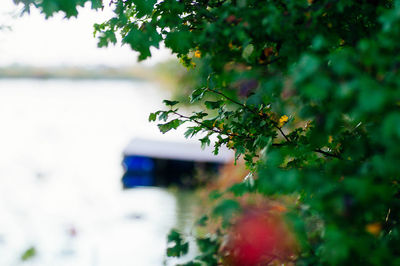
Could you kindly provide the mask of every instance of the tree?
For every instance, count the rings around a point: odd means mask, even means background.
[[[293,1],[271,0],[111,0],[115,16],[103,24],[95,25],[100,47],[117,43],[117,35],[122,36],[122,42],[139,52],[139,61],[151,56],[150,47],[158,47],[162,41],[188,67],[198,69],[201,76],[191,95],[191,103],[201,104],[204,109],[188,115],[181,113],[176,101],[164,101],[168,110],[151,113],[149,121],[160,121],[159,128],[164,133],[185,123],[189,124],[185,137],[192,137],[201,132],[207,133],[200,140],[202,145],[209,145],[211,136],[216,136],[215,153],[223,144],[235,150],[237,157],[243,156],[251,173],[250,177],[222,194],[220,202],[212,213],[227,220],[224,226],[229,227],[232,214],[241,210],[235,200],[226,199],[226,195],[260,194],[270,198],[290,194],[297,199],[286,207],[285,217],[288,224],[294,228],[300,247],[295,259],[297,265],[400,265],[400,233],[399,229],[400,207],[399,173],[400,143],[400,55],[400,1],[332,0],[303,0]],[[94,8],[101,8],[101,0],[18,0],[25,3],[27,11],[33,4],[47,16],[60,11],[68,17],[77,15],[76,7],[90,1]],[[198,238],[201,255],[189,265],[216,264],[227,260],[221,249],[223,233],[215,236]],[[188,249],[181,235],[174,231],[168,236],[174,246],[168,250],[169,255],[180,255]],[[265,257],[259,264],[267,264],[274,260]]]

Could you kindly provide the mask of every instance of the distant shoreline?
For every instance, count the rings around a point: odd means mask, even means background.
[[[137,81],[140,80],[149,80],[155,78],[155,70],[152,68],[136,66],[132,67],[116,68],[97,66],[99,67],[41,67],[19,66],[11,66],[9,67],[0,67],[0,79],[38,79],[42,80],[57,79],[82,80],[133,80]]]
[[[26,75],[22,76],[23,75],[15,76],[6,76],[0,75],[0,80],[11,79],[16,80],[21,79],[26,79],[47,80],[116,80],[137,81],[145,81],[149,80],[147,78],[135,77],[100,77],[84,76],[80,77],[72,76],[74,77],[68,76],[50,76],[46,77],[40,76],[30,76]]]
[[[153,82],[158,84],[165,89],[174,91],[181,86],[177,84],[179,80],[188,70],[180,64],[175,59],[152,66],[137,65],[118,67],[113,67],[100,65],[96,66],[49,66],[44,67],[25,65],[12,65],[0,67],[0,80],[10,79],[17,80],[27,79],[38,80],[57,80],[94,81],[98,80],[119,81]]]

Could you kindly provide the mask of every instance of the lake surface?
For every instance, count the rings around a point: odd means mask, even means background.
[[[121,165],[122,151],[133,137],[160,138],[176,139],[181,133],[161,135],[155,124],[148,124],[148,113],[160,109],[162,99],[168,99],[169,95],[155,84],[145,82],[121,81],[15,80],[2,79],[0,86],[0,265],[23,265],[58,266],[67,265],[81,266],[169,265],[175,262],[165,259],[166,235],[171,228],[178,225],[189,228],[192,223],[191,215],[181,215],[193,211],[193,196],[189,193],[172,192],[159,188],[140,188],[123,191],[121,184],[122,169]],[[26,262],[20,262],[21,254],[33,245],[38,255]]]

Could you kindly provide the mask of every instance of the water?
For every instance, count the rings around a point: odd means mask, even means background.
[[[123,191],[120,184],[122,151],[131,138],[135,136],[151,138],[176,138],[180,134],[162,136],[154,124],[150,125],[147,120],[149,113],[158,109],[162,100],[170,96],[152,83],[127,81],[79,81],[57,80],[0,80],[0,265],[61,265],[87,266],[162,265],[165,260],[166,234],[174,226],[186,226],[192,223],[190,215],[180,215],[182,211],[191,213],[192,205],[185,206],[185,210],[180,210],[175,194],[160,188],[142,188]],[[38,253],[32,260],[21,262],[20,255],[33,245]]]

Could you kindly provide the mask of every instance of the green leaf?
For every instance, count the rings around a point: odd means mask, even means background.
[[[130,45],[130,47],[134,50],[139,52],[140,53],[139,57],[139,61],[143,60],[151,56],[150,49],[149,36],[144,32],[136,28],[132,28],[128,33],[123,39],[122,42]]]
[[[194,115],[191,116],[190,119],[202,119],[208,115],[209,114],[202,111],[198,112],[194,112]]]
[[[66,17],[68,18],[72,17],[76,17],[78,14],[77,6],[83,6],[86,1],[89,1],[87,0],[80,1],[78,0],[41,0],[43,1],[39,4],[47,18],[51,16],[55,13],[60,11],[64,12]]]
[[[141,18],[147,15],[151,14],[151,13],[153,10],[155,3],[156,5],[157,0],[133,0],[133,2],[135,5],[137,12],[136,16],[138,17],[136,18]]]
[[[214,190],[210,192],[208,196],[210,200],[215,200],[223,196],[224,195],[220,192],[216,190]]]
[[[295,82],[299,82],[315,74],[315,73],[318,69],[320,65],[320,58],[319,58],[314,55],[308,54],[304,54],[306,55],[303,55],[298,64],[294,77],[295,78]]]
[[[26,261],[31,259],[36,256],[37,253],[35,247],[34,248],[33,246],[28,249],[21,255],[21,259],[22,261]]]
[[[199,139],[201,143],[201,147],[204,149],[205,147],[210,145],[210,140],[208,136],[205,137],[200,139]]]
[[[157,113],[150,113],[149,118],[148,117],[149,122],[156,121],[157,117]]]
[[[159,130],[164,134],[172,129],[177,129],[180,125],[184,123],[184,121],[178,119],[174,119],[167,123],[163,124],[158,124]]]
[[[194,135],[198,133],[201,128],[197,127],[189,127],[184,134],[185,138],[190,138],[194,136]]]
[[[235,158],[241,157],[239,156],[243,154],[247,151],[246,150],[245,148],[242,144],[238,143],[235,143],[234,147],[235,149]]]
[[[241,182],[236,184],[235,184],[229,188],[229,191],[233,193],[236,196],[241,196],[248,192],[249,192],[248,185],[245,183]]]
[[[91,6],[92,9],[99,9],[103,7],[103,5],[102,0],[91,0],[92,5]]]
[[[171,230],[167,236],[168,243],[173,242],[181,241],[181,237],[180,233],[176,230],[175,229],[171,229]]]
[[[373,84],[372,82],[371,86],[366,87],[362,90],[360,95],[359,98],[359,105],[362,110],[371,113],[379,112],[380,110],[384,105],[386,96],[386,92],[382,90],[378,84]]]
[[[271,144],[272,142],[272,138],[270,137],[266,137],[262,135],[258,135],[254,143],[255,146],[260,148],[261,149],[262,149]]]
[[[177,264],[177,266],[203,266],[204,264],[199,262],[191,261],[183,264]]]
[[[189,244],[187,243],[183,243],[185,244],[176,245],[172,247],[167,248],[167,256],[170,257],[180,257],[188,253]]]
[[[218,251],[219,246],[217,242],[213,239],[206,237],[208,238],[198,238],[196,241],[198,247],[201,252],[205,255],[213,255],[217,253]]]
[[[187,55],[192,48],[192,42],[191,35],[189,32],[183,31],[175,31],[173,32],[169,32],[166,37],[165,39],[165,43],[166,47],[171,48],[171,50],[175,53],[183,55]]]
[[[187,242],[183,242],[183,240],[181,234],[177,231],[173,229],[172,229],[168,235],[167,237],[168,243],[172,244],[172,246],[168,247],[167,250],[167,256],[170,257],[179,257],[188,253],[189,245]]]
[[[202,217],[197,220],[196,225],[199,226],[204,226],[206,225],[208,220],[208,216],[207,215],[203,215]]]
[[[226,199],[222,201],[213,209],[212,214],[215,216],[220,217],[222,218],[222,222],[224,227],[228,226],[230,223],[230,221],[234,214],[238,212],[241,208],[238,202],[234,200]]]
[[[179,103],[179,101],[173,101],[167,100],[163,100],[163,102],[165,105],[173,107],[175,105]]]
[[[161,111],[159,117],[158,116],[159,121],[164,121],[166,122],[169,116],[169,113],[171,112],[167,111]]]
[[[205,106],[209,109],[217,109],[221,107],[223,105],[224,101],[205,101]]]
[[[98,38],[98,46],[99,48],[104,47],[108,47],[109,43],[115,44],[117,41],[116,37],[114,32],[110,30],[108,30],[103,32],[102,32]]]
[[[206,91],[206,88],[200,88],[195,90],[194,90],[190,97],[190,103],[193,103],[198,101],[202,99]]]
[[[249,192],[254,191],[255,183],[255,181],[252,173],[249,173],[244,179],[242,182],[235,184],[229,188],[229,191],[233,193],[236,196],[241,196]]]

